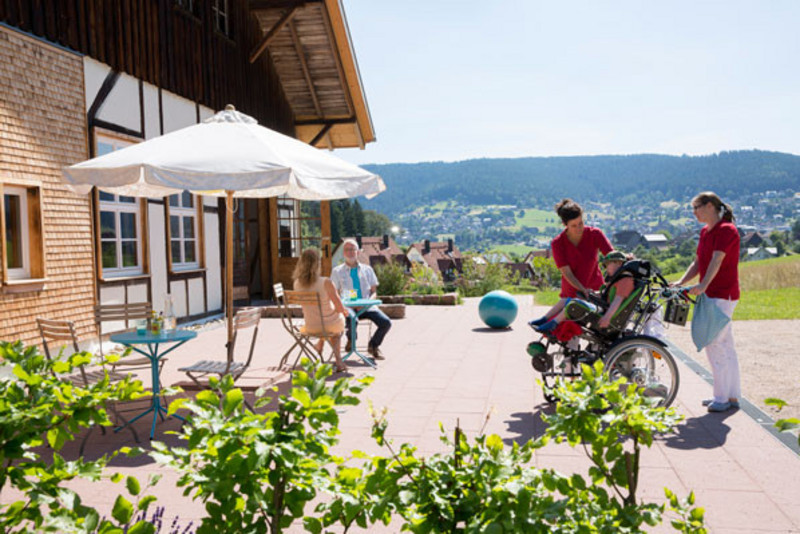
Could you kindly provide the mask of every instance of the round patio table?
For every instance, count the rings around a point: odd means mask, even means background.
[[[147,357],[151,363],[151,374],[153,395],[150,407],[146,410],[119,427],[115,428],[115,433],[153,411],[153,419],[151,427],[150,439],[153,439],[158,415],[168,415],[168,409],[161,404],[159,370],[159,360],[167,354],[198,335],[195,331],[177,329],[173,330],[162,331],[157,334],[147,331],[139,334],[135,331],[115,334],[110,336],[111,341],[130,347],[134,351]],[[161,344],[171,344],[168,348],[160,352]],[[146,350],[139,349],[136,345],[146,345]],[[173,414],[178,419],[185,421],[183,417]]]

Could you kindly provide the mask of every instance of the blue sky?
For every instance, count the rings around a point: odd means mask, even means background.
[[[649,153],[693,155],[752,148],[800,154],[800,45],[800,2],[793,0],[657,1],[483,0],[343,0],[377,139],[364,150],[337,150],[337,155],[358,164],[373,163],[464,160],[469,158]]]

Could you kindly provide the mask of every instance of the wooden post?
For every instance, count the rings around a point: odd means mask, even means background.
[[[226,291],[226,305],[227,327],[228,338],[227,347],[228,351],[232,351],[233,345],[233,264],[233,191],[226,191]]]

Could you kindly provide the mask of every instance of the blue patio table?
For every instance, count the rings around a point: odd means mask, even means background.
[[[347,307],[352,309],[355,313],[350,315],[351,327],[351,349],[347,354],[343,356],[343,361],[352,355],[355,354],[363,361],[375,369],[376,365],[373,359],[358,352],[356,345],[357,335],[357,326],[359,318],[368,310],[375,306],[381,305],[382,301],[378,299],[353,299],[343,300],[343,304]]]
[[[130,420],[124,425],[115,428],[115,433],[153,411],[153,419],[151,428],[150,439],[153,440],[157,418],[161,414],[167,414],[167,408],[161,404],[159,372],[159,360],[167,354],[193,338],[198,337],[195,331],[176,329],[178,330],[163,330],[157,334],[147,331],[143,333],[129,332],[114,334],[110,336],[111,341],[130,347],[134,351],[147,357],[151,362],[151,369],[152,389],[153,393],[151,406],[145,411]],[[173,344],[168,348],[159,353],[162,344]],[[147,345],[147,350],[138,349],[135,345]],[[183,417],[173,414],[178,419],[185,421]]]

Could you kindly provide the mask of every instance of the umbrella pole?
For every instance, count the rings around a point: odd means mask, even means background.
[[[233,191],[226,191],[226,271],[226,307],[227,329],[227,345],[229,360],[232,355],[230,352],[233,347],[233,230]]]

